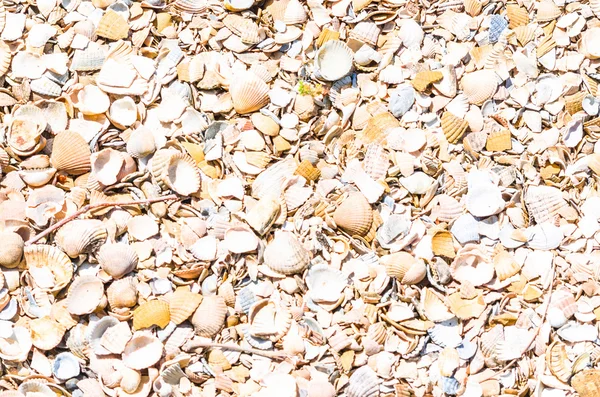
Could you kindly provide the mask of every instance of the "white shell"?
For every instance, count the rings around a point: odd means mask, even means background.
[[[330,303],[337,302],[348,282],[346,277],[341,271],[337,270],[332,267],[325,264],[321,264],[311,267],[306,278],[306,283],[309,289],[310,298],[315,302],[328,302]]]
[[[344,42],[335,40],[330,40],[320,47],[315,56],[315,73],[322,78],[329,81],[335,81],[340,79],[350,72],[352,65],[353,55],[352,51]]]

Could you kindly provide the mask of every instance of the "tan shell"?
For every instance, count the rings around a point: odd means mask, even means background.
[[[461,80],[462,89],[471,104],[481,105],[492,97],[496,91],[498,86],[498,79],[496,73],[491,70],[482,70],[464,74]]]
[[[50,350],[57,346],[61,341],[66,331],[64,326],[48,317],[44,317],[37,319],[32,319],[29,323],[29,327],[31,331],[31,337],[33,345],[37,348],[43,350]]]
[[[281,212],[281,207],[279,201],[274,198],[267,196],[265,196],[256,203],[246,215],[246,222],[261,236],[267,233],[278,218]]]
[[[559,7],[551,0],[543,0],[536,4],[537,11],[536,18],[538,22],[549,22],[554,20],[561,16],[561,11]]]
[[[114,40],[127,39],[129,32],[129,26],[127,22],[120,14],[116,12],[109,8],[104,14],[98,23],[98,26],[96,32],[98,36],[106,38],[110,40]]]
[[[350,32],[349,36],[354,39],[373,46],[377,45],[378,38],[380,33],[380,28],[373,22],[367,21],[363,21],[356,24],[355,26]]]
[[[308,16],[301,2],[297,0],[290,0],[287,5],[284,15],[284,22],[287,24],[301,24],[307,21]]]
[[[552,374],[558,378],[562,382],[567,383],[571,376],[571,369],[572,365],[567,355],[565,344],[555,340],[548,348],[546,352],[546,363]]]
[[[566,200],[562,196],[560,189],[549,186],[530,186],[525,193],[524,198],[524,202],[528,212],[530,219],[534,219],[538,224],[549,221],[551,222],[555,220],[563,209],[567,206]]]
[[[600,154],[598,153],[594,153],[592,154],[591,154],[586,157],[586,161],[588,166],[592,171],[594,173],[597,175],[600,175]]]
[[[411,83],[416,90],[420,92],[424,91],[433,83],[441,81],[443,77],[443,73],[440,71],[423,71],[418,73],[417,73]]]
[[[373,211],[370,205],[362,193],[355,192],[350,194],[338,207],[333,214],[333,219],[337,226],[347,233],[352,236],[364,236],[369,233],[373,220]]]
[[[156,325],[162,328],[166,327],[170,320],[169,304],[167,302],[160,300],[150,300],[142,304],[133,311],[133,329],[138,330]]]
[[[514,29],[515,37],[520,45],[524,46],[534,39],[536,35],[536,27],[532,25],[528,25],[524,26],[519,26]]]
[[[596,369],[588,369],[577,373],[572,377],[571,381],[571,385],[575,390],[581,397],[592,397],[597,396],[600,391],[600,370]]]
[[[512,148],[511,135],[510,130],[502,130],[500,131],[496,131],[489,134],[487,138],[486,146],[486,150],[495,152],[500,151],[510,150]]]
[[[58,170],[74,175],[81,175],[91,170],[91,152],[89,146],[83,137],[79,133],[68,131],[59,132],[54,139],[52,153],[50,159],[52,166]]]
[[[463,0],[463,4],[466,12],[471,16],[473,17],[478,16],[481,12],[483,7],[483,3],[479,0]]]
[[[182,323],[186,320],[196,311],[202,300],[202,295],[190,291],[189,287],[180,287],[169,297],[169,303],[170,321],[177,325]]]
[[[77,258],[81,254],[92,252],[105,242],[108,235],[105,227],[102,221],[93,219],[81,219],[79,220],[74,220],[65,225],[58,230],[55,236],[55,240],[58,246],[68,255],[73,258]]]
[[[127,143],[127,153],[134,158],[142,158],[152,153],[156,150],[156,146],[155,142],[154,137],[151,130],[147,128],[143,127],[139,127],[132,132]]]
[[[104,287],[102,281],[98,278],[94,276],[80,276],[74,280],[69,289],[67,297],[67,309],[71,314],[78,315],[91,314],[100,305],[104,292]]]
[[[275,234],[274,239],[269,242],[264,252],[263,260],[268,267],[276,272],[286,275],[290,275],[303,272],[310,262],[310,254],[298,240],[292,232],[284,231],[280,231]]]
[[[295,172],[295,174],[299,175],[303,177],[308,181],[315,181],[319,178],[321,173],[319,169],[313,166],[311,162],[307,160],[303,160],[299,165]]]
[[[538,42],[536,54],[538,58],[539,58],[546,54],[556,47],[557,44],[552,36],[547,36]]]
[[[227,311],[227,307],[224,299],[221,296],[215,295],[204,297],[204,298],[192,317],[191,321],[197,334],[201,336],[212,338],[221,330],[224,324]]]
[[[0,232],[0,241],[2,241],[2,245],[0,247],[0,265],[9,268],[14,268],[19,264],[23,256],[24,246],[24,242],[21,236],[17,233],[4,231],[6,232]]]
[[[264,299],[254,304],[249,311],[248,318],[250,325],[250,334],[255,337],[266,339],[270,339],[272,342],[276,342],[286,334],[290,328],[292,320],[292,315],[288,308],[282,306],[278,306],[268,299]]]
[[[31,273],[31,268],[46,269],[50,271],[54,278],[54,286],[42,289],[56,291],[62,289],[71,281],[73,274],[73,265],[68,256],[56,247],[47,245],[37,245],[25,246],[24,253],[25,261]],[[32,278],[36,281],[35,274]]]
[[[149,333],[145,332],[137,332],[127,344],[123,353],[123,363],[128,367],[132,369],[139,370],[151,367],[159,361],[163,352],[163,345],[160,340]]]
[[[264,134],[269,136],[273,136],[273,137],[278,135],[280,130],[280,126],[270,117],[267,116],[260,113],[253,113],[251,117],[252,123],[256,129]]]
[[[107,296],[109,304],[111,308],[122,308],[135,306],[137,302],[137,292],[135,279],[131,277],[127,277],[113,282],[107,289]]]
[[[406,252],[398,252],[383,256],[378,261],[386,267],[386,271],[388,275],[397,279],[403,284],[410,285],[416,284],[420,282],[425,278],[427,271],[425,263],[421,260],[417,260],[414,256]]]
[[[128,244],[118,243],[109,243],[102,246],[99,251],[97,257],[99,263],[103,270],[112,277],[116,279],[120,278],[134,270],[138,263],[138,256],[134,248]]]
[[[506,279],[511,277],[516,274],[520,271],[521,267],[512,255],[506,251],[502,250],[495,255],[493,259],[494,266],[497,277],[502,281]]]
[[[441,120],[441,124],[442,130],[445,136],[449,143],[457,143],[462,137],[467,130],[469,125],[467,120],[461,119],[447,111],[443,113]]]
[[[482,314],[486,307],[482,294],[478,294],[474,299],[464,299],[459,292],[446,297],[446,302],[452,313],[460,319],[465,320],[478,317]]]
[[[380,143],[384,138],[386,134],[390,129],[399,127],[400,125],[399,121],[391,113],[385,112],[377,115],[369,119],[368,123],[363,132],[362,140],[365,144]]]
[[[438,360],[438,367],[442,376],[449,377],[453,375],[455,371],[460,365],[460,358],[457,349],[450,347],[445,347],[440,353]]]
[[[522,7],[517,4],[507,4],[506,9],[509,22],[509,28],[514,29],[520,26],[528,25],[529,21],[529,15],[526,9]]]
[[[235,81],[231,84],[229,91],[231,95],[234,107],[237,113],[242,114],[250,113],[256,111],[265,106],[269,103],[269,88],[266,83],[253,73],[249,72],[246,72],[236,77]]]
[[[564,97],[565,103],[565,109],[572,115],[584,109],[583,108],[582,102],[587,93],[581,91],[571,95]]]
[[[448,258],[454,258],[456,253],[455,252],[452,234],[448,231],[438,231],[432,238],[432,250],[434,255],[447,257]]]

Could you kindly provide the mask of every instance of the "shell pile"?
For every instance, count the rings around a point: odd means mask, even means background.
[[[600,392],[600,0],[435,0],[5,0],[0,3],[0,396],[147,397],[335,397],[483,396],[596,397]]]

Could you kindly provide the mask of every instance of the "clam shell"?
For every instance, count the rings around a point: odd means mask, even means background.
[[[56,347],[61,341],[66,331],[64,326],[48,317],[42,317],[44,318],[34,319],[29,322],[29,326],[31,333],[31,339],[34,346],[41,350],[50,350]]]
[[[128,277],[114,281],[107,289],[107,297],[111,308],[119,308],[132,307],[137,304],[137,292],[135,279],[131,277]]]
[[[259,241],[255,234],[246,226],[235,226],[228,229],[225,233],[223,243],[229,251],[236,254],[240,254],[254,251],[257,249]]]
[[[196,311],[202,300],[202,295],[192,292],[186,287],[179,287],[169,299],[169,303],[170,321],[177,325],[182,323],[186,320]]]
[[[200,174],[194,160],[185,154],[179,153],[170,157],[168,164],[162,174],[162,180],[167,187],[179,194],[187,196],[197,192],[200,188]]]
[[[464,74],[461,80],[461,84],[463,92],[467,97],[471,104],[481,105],[486,101],[492,98],[496,91],[498,86],[498,78],[495,72],[491,70],[482,70]]]
[[[417,91],[422,92],[426,90],[431,84],[441,81],[444,76],[441,71],[434,71],[428,70],[430,71],[426,71],[418,72],[415,76],[411,83],[412,85]]]
[[[323,45],[318,50],[315,57],[315,72],[319,77],[328,81],[335,81],[341,79],[349,73],[352,67],[353,57],[353,52],[344,42],[337,40],[329,40]]]
[[[104,287],[102,281],[98,278],[94,276],[80,276],[74,280],[69,289],[67,297],[67,309],[71,314],[78,315],[82,315],[92,313],[100,305],[104,292]]]
[[[125,322],[119,322],[113,326],[108,328],[103,334],[99,341],[102,347],[106,349],[109,353],[116,354],[121,354],[124,350],[128,342],[131,338],[132,334],[128,324]]]
[[[265,106],[269,103],[269,88],[266,83],[253,73],[248,72],[236,76],[236,80],[231,85],[229,91],[231,95],[234,107],[237,113],[242,114],[250,113],[256,111]]]
[[[371,228],[373,220],[373,212],[370,205],[362,193],[355,192],[350,194],[347,199],[343,200],[339,206],[335,211],[333,215],[333,219],[337,226],[347,233],[352,236],[356,235],[363,236],[367,235]]]
[[[399,121],[390,112],[382,112],[369,119],[367,125],[363,131],[362,141],[366,144],[377,143],[383,140],[389,131],[400,126]]]
[[[126,346],[122,356],[124,365],[132,369],[139,370],[151,367],[159,361],[163,352],[163,346],[159,339],[146,332],[136,332]]]
[[[324,302],[333,303],[338,301],[342,295],[344,289],[348,283],[347,277],[342,272],[324,264],[319,264],[310,268],[306,278],[306,283],[309,289],[309,293],[312,300],[317,303]]]
[[[105,242],[108,235],[105,227],[102,221],[91,219],[83,219],[79,220],[74,220],[65,225],[58,230],[55,236],[55,241],[60,248],[70,257],[75,258],[82,254],[94,251]]]
[[[507,279],[513,276],[519,272],[521,268],[521,266],[509,252],[503,250],[499,252],[495,255],[493,259],[494,267],[498,279],[502,281]]]
[[[275,236],[268,244],[264,252],[263,260],[266,265],[274,271],[286,275],[290,275],[303,272],[310,262],[310,254],[298,240],[293,233],[286,231],[278,231]]]
[[[45,381],[33,379],[22,383],[18,388],[18,392],[24,396],[28,396],[43,397],[41,396],[55,397],[56,395],[51,388],[47,385]]]
[[[2,241],[2,246],[0,246],[0,265],[9,268],[14,268],[19,264],[23,256],[24,244],[23,238],[19,234],[12,232],[5,231],[0,233],[0,241]]]
[[[431,321],[436,322],[440,322],[444,321],[449,320],[455,316],[450,312],[448,308],[440,297],[429,288],[424,288],[421,294],[421,300],[420,304],[426,317]]]
[[[460,282],[466,281],[475,286],[479,286],[491,281],[494,275],[494,267],[491,259],[488,254],[481,249],[478,245],[472,244],[467,244],[457,252],[451,267],[452,275],[454,279]]]
[[[479,0],[463,0],[464,9],[469,15],[473,17],[478,16],[481,12],[483,7],[483,3]]]
[[[402,284],[409,285],[413,285],[422,281],[425,277],[427,272],[425,263],[421,260],[417,260],[414,256],[406,252],[398,252],[380,257],[380,262],[385,266],[387,274],[398,279]]]
[[[78,133],[70,131],[64,131],[58,133],[54,139],[52,153],[50,159],[52,166],[58,170],[73,175],[81,175],[91,170],[91,152],[89,146],[83,137]]]
[[[456,116],[450,112],[447,111],[443,113],[441,120],[442,130],[445,136],[449,143],[457,143],[462,137],[467,130],[469,126],[467,120],[461,119]]]
[[[286,24],[301,24],[307,21],[308,16],[301,2],[297,0],[290,0],[288,3],[284,13],[284,17],[283,19]]]
[[[273,342],[277,342],[287,333],[290,328],[292,320],[291,312],[286,307],[278,307],[271,301],[265,299],[255,303],[249,310],[248,319],[250,324],[249,331],[251,336],[258,338],[269,339]]]
[[[303,177],[308,181],[315,181],[319,178],[321,173],[319,169],[313,166],[311,162],[307,160],[303,160],[298,166],[298,167],[294,173]]]
[[[365,365],[355,370],[353,374],[349,377],[348,386],[346,390],[346,395],[349,397],[374,397],[379,395],[379,379],[376,374],[369,366]]]
[[[567,383],[571,377],[571,363],[567,355],[565,344],[558,341],[556,341],[551,344],[546,352],[546,363],[552,374],[558,378],[562,382]]]
[[[24,253],[25,261],[36,284],[49,286],[42,289],[56,291],[62,289],[71,281],[73,274],[73,265],[68,256],[59,249],[55,247],[47,245],[32,245],[24,247]],[[39,269],[47,269],[53,278],[51,281],[51,287],[47,279],[47,273],[42,273],[38,277],[36,272],[31,271],[32,268]],[[43,276],[44,279],[38,278]]]
[[[114,41],[127,38],[129,34],[129,26],[127,21],[118,13],[109,8],[104,14],[98,23],[98,26],[96,30],[97,35]]]
[[[457,317],[462,320],[466,320],[479,317],[485,309],[486,305],[481,294],[472,299],[466,299],[462,297],[460,293],[456,293],[447,297],[446,302],[449,307],[451,312]]]
[[[118,320],[110,316],[106,316],[89,325],[86,331],[86,339],[89,345],[92,349],[95,355],[106,355],[112,353],[102,345],[102,338],[108,329],[112,328],[119,324],[119,320]]]
[[[524,201],[529,215],[536,223],[553,222],[567,205],[566,201],[563,199],[561,190],[550,186],[530,186],[525,193]]]
[[[133,311],[133,329],[138,330],[156,325],[162,328],[166,327],[170,320],[169,304],[167,302],[160,300],[150,300],[142,304]]]
[[[192,317],[191,321],[194,326],[195,331],[198,335],[212,338],[222,329],[227,313],[227,307],[225,301],[221,296],[214,295],[205,297],[204,298]]]
[[[123,277],[128,273],[134,270],[138,263],[138,256],[134,248],[129,245],[121,243],[110,243],[102,246],[99,251],[97,257],[99,263],[103,270],[112,277],[116,279]]]
[[[80,373],[80,364],[78,359],[72,354],[68,352],[64,352],[57,355],[54,360],[52,368],[52,372],[55,377],[60,380],[65,380],[77,377]]]

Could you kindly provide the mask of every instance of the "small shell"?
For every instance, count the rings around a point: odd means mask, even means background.
[[[382,112],[373,117],[370,118],[363,132],[362,141],[366,144],[376,143],[381,142],[389,131],[400,126],[398,119],[388,112]]]
[[[528,25],[524,26],[519,26],[514,29],[515,37],[520,45],[524,46],[530,42],[535,38],[537,28],[533,25]]]
[[[397,278],[402,284],[409,285],[417,284],[425,278],[427,272],[425,263],[406,252],[398,252],[380,257],[380,262],[386,267],[386,271],[389,276]]]
[[[52,372],[55,377],[60,380],[65,380],[77,377],[80,373],[80,364],[78,359],[72,354],[68,352],[64,352],[57,355],[54,360],[52,368]]]
[[[159,361],[163,352],[163,345],[159,339],[146,332],[137,332],[127,344],[122,356],[124,365],[132,369],[139,370],[151,367]]]
[[[249,72],[246,72],[236,77],[235,81],[231,85],[229,91],[231,95],[234,107],[237,113],[242,114],[250,113],[260,109],[269,103],[269,87],[266,83],[253,73]]]
[[[31,331],[31,337],[33,345],[40,350],[50,350],[57,346],[61,341],[66,331],[64,326],[48,317],[42,317],[44,318],[34,319],[29,322],[29,327]]]
[[[560,213],[567,205],[567,203],[563,197],[560,189],[549,186],[530,186],[525,193],[524,202],[528,213],[531,219],[535,220],[536,223],[541,223],[549,221],[552,222],[558,217]]]
[[[261,236],[267,233],[268,231],[275,222],[279,216],[281,211],[281,207],[278,200],[275,199],[268,196],[265,196],[258,201],[246,215],[246,222]]]
[[[97,257],[99,263],[103,270],[112,277],[116,279],[120,278],[134,270],[138,263],[138,256],[134,248],[129,245],[121,243],[110,243],[102,246],[99,251]]]
[[[498,79],[496,73],[491,70],[481,70],[464,74],[461,81],[463,92],[467,97],[470,103],[480,105],[492,98],[498,87]]]
[[[127,21],[118,13],[109,8],[104,14],[98,23],[98,26],[96,32],[97,35],[114,41],[127,38],[129,34],[129,26]]]
[[[135,129],[131,134],[127,143],[127,153],[134,158],[142,158],[147,156],[152,153],[156,150],[156,146],[153,133],[150,129],[142,126]]]
[[[380,31],[379,27],[373,22],[362,21],[356,24],[355,26],[350,32],[349,36],[352,38],[375,47],[376,47]]]
[[[434,255],[446,257],[451,259],[455,257],[454,243],[453,241],[452,234],[448,231],[438,231],[433,235],[431,243]]]
[[[306,283],[309,289],[309,293],[312,300],[317,303],[323,302],[332,303],[337,302],[342,295],[342,292],[348,283],[347,277],[343,275],[342,272],[324,264],[320,264],[311,267],[306,278]]]
[[[491,281],[494,275],[494,267],[489,255],[485,252],[476,244],[467,244],[458,251],[451,266],[452,275],[454,279],[460,282],[466,281],[475,286],[479,286]]]
[[[131,126],[137,119],[137,109],[136,105],[134,101],[131,97],[126,96],[115,101],[110,105],[109,114],[110,118],[113,123],[121,128],[125,128]]]
[[[561,16],[562,13],[559,7],[551,0],[543,0],[536,4],[537,10],[536,18],[538,22],[549,22],[554,20]]]
[[[488,185],[482,185],[475,189],[469,189],[466,201],[466,208],[473,216],[480,217],[487,217],[498,213],[504,209],[505,205],[501,190],[496,186],[490,184]]]
[[[500,131],[496,131],[489,134],[487,138],[486,146],[486,150],[495,152],[500,151],[504,151],[512,149],[511,134],[509,130],[502,130]]]
[[[119,308],[132,307],[137,304],[137,292],[135,279],[131,277],[127,277],[113,282],[107,289],[107,297],[111,308]]]
[[[280,231],[275,234],[274,239],[269,242],[264,252],[263,261],[271,269],[279,273],[286,275],[290,275],[303,272],[310,262],[310,254],[298,240],[293,233],[286,231]]]
[[[522,7],[517,4],[507,4],[506,7],[507,15],[509,22],[509,28],[514,30],[516,28],[520,26],[526,26],[529,22],[529,15],[526,9]]]
[[[333,219],[337,226],[350,235],[353,236],[357,235],[364,236],[370,231],[373,220],[373,212],[370,205],[362,193],[355,192],[349,195],[347,199],[343,200],[342,202],[333,214]]]
[[[104,287],[102,281],[98,278],[94,276],[80,276],[74,280],[69,289],[67,297],[67,309],[71,314],[78,315],[82,315],[92,313],[100,305],[104,292]]]
[[[225,233],[223,242],[226,248],[231,252],[236,254],[240,254],[254,251],[257,249],[259,241],[255,234],[246,226],[235,226],[228,229]]]
[[[166,185],[168,187],[177,193],[183,195],[190,195],[197,192],[200,188],[200,183],[201,183],[199,170],[195,162],[190,156],[180,153],[170,157],[168,164],[162,175],[162,180]]]
[[[439,322],[445,321],[450,319],[454,317],[454,316],[448,309],[441,298],[429,288],[425,288],[421,294],[421,301],[420,303],[425,315],[430,321]]]
[[[112,328],[119,324],[119,320],[113,317],[109,316],[105,316],[99,320],[89,325],[86,331],[86,338],[89,345],[93,349],[94,354],[99,355],[106,355],[112,353],[102,345],[102,338],[108,329]]]
[[[133,311],[133,329],[137,330],[150,327],[157,324],[161,329],[167,326],[170,320],[169,304],[167,302],[160,300],[151,300],[142,304]]]
[[[442,130],[445,136],[449,143],[457,143],[462,137],[467,130],[469,126],[467,120],[461,119],[447,111],[443,113],[441,120]]]
[[[587,369],[582,371],[575,374],[571,380],[571,384],[577,393],[582,397],[593,397],[600,393],[600,370],[596,369]]]
[[[483,3],[479,0],[463,0],[463,4],[466,12],[471,16],[474,17],[478,16],[481,12],[483,7]]]
[[[495,255],[493,260],[494,266],[495,271],[498,278],[502,281],[507,279],[520,272],[521,266],[509,252],[502,250]]]
[[[59,229],[55,236],[55,240],[58,246],[68,255],[73,258],[77,258],[81,254],[92,252],[105,242],[108,235],[105,227],[102,221],[91,219],[83,219],[79,220],[74,220]]]
[[[369,366],[365,365],[355,370],[353,374],[349,377],[348,386],[346,390],[346,395],[349,397],[374,397],[379,395],[379,379],[374,371]]]
[[[220,331],[223,326],[227,312],[227,307],[225,301],[221,296],[214,295],[205,297],[204,298],[192,317],[191,321],[194,326],[195,331],[198,335],[211,338],[215,336]]]
[[[0,232],[0,241],[2,241],[2,245],[0,247],[0,265],[9,268],[14,268],[19,264],[23,256],[24,244],[23,238],[18,233],[3,231],[5,232]]]
[[[295,172],[295,174],[299,175],[303,177],[308,181],[315,181],[319,178],[321,173],[319,169],[313,166],[311,162],[307,160],[303,160],[299,165]]]
[[[460,364],[460,359],[458,351],[454,348],[450,347],[445,347],[440,353],[438,360],[438,365],[441,376],[448,377],[452,376]]]
[[[297,0],[290,0],[287,5],[284,15],[284,22],[287,24],[300,24],[305,23],[308,17],[306,12],[301,2]]]
[[[265,299],[255,303],[249,310],[248,319],[250,325],[249,332],[253,337],[272,340],[272,342],[276,342],[282,338],[287,333],[290,328],[292,320],[291,312],[286,307],[278,307],[271,301]]]
[[[73,265],[68,256],[56,247],[38,244],[25,247],[24,252],[25,261],[35,283],[41,286],[46,290],[59,290],[65,287],[71,281],[73,274]],[[38,274],[36,270],[42,270],[43,268],[48,270],[53,280],[48,280],[48,273],[42,272]]]
[[[99,341],[101,346],[107,350],[107,352],[114,354],[121,354],[124,350],[128,342],[131,338],[132,334],[128,324],[124,322],[119,322],[113,326],[108,328],[101,337]],[[96,350],[94,351],[98,354]]]
[[[558,378],[562,382],[567,383],[571,376],[571,363],[567,355],[565,344],[555,340],[548,348],[546,352],[546,363],[552,374]]]
[[[60,171],[73,175],[81,175],[91,170],[91,152],[89,146],[83,137],[78,133],[70,131],[64,131],[57,134],[53,142],[53,148],[50,160],[53,167]]]
[[[335,81],[341,79],[349,73],[352,67],[353,57],[354,56],[352,51],[344,42],[337,40],[330,40],[320,47],[315,56],[315,72],[319,77],[329,81]]]
[[[192,292],[186,287],[179,287],[170,298],[169,301],[170,321],[178,325],[182,323],[186,320],[196,311],[202,300],[202,295]]]
[[[441,71],[432,71],[424,71],[417,73],[411,83],[416,90],[420,92],[424,91],[433,83],[441,81],[444,76]]]
[[[25,396],[30,396],[41,397],[46,396],[51,397],[55,397],[56,395],[50,387],[46,385],[44,381],[33,379],[22,383],[18,388],[18,392]]]
[[[119,370],[123,375],[119,385],[125,393],[133,394],[137,390],[141,383],[142,377],[140,372],[130,368],[125,367]]]

